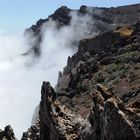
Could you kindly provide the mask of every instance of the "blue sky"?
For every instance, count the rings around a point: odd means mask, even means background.
[[[33,24],[35,24],[38,19],[42,18],[46,18],[51,14],[59,7],[63,5],[65,5],[69,7],[74,9],[78,9],[81,5],[95,6],[104,7],[111,7],[131,4],[140,3],[140,0],[0,0],[0,31],[16,31],[14,32],[20,31],[24,31],[25,28],[29,27]]]

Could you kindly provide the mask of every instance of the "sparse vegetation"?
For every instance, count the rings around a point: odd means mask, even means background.
[[[110,74],[112,74],[112,73],[117,71],[120,70],[124,69],[125,67],[125,65],[123,64],[119,64],[113,63],[109,65],[106,67],[106,72]]]
[[[99,72],[95,74],[95,81],[99,83],[101,83],[105,81],[105,77],[102,72]]]
[[[118,56],[118,58],[116,58],[115,62],[116,64],[123,63],[128,63],[132,62],[136,63],[140,61],[139,59],[140,53],[139,51],[129,51],[123,54]]]
[[[132,82],[136,79],[137,75],[133,72],[132,72],[130,73],[129,74],[129,82]]]

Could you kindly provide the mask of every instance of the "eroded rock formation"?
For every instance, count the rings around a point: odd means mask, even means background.
[[[72,115],[68,109],[61,105],[60,104],[56,98],[56,94],[52,87],[50,86],[49,82],[43,82],[42,89],[42,99],[40,105],[40,113],[39,111],[40,118],[39,116],[40,122],[40,139],[43,140],[47,139],[54,140],[64,140],[62,139],[70,140],[74,140],[79,139],[79,134],[83,119],[79,116],[73,114]]]
[[[139,129],[140,124],[139,119],[140,119],[140,115],[139,113],[140,109],[138,106],[138,105],[140,102],[140,101],[136,101],[132,103],[127,106],[124,105],[122,101],[115,96],[104,88],[103,86],[99,85],[97,85],[98,92],[94,93],[93,92],[93,97],[94,107],[93,107],[89,116],[88,119],[91,125],[90,128],[83,130],[82,129],[81,139],[86,140],[94,139],[97,140],[136,140],[140,139],[140,127]],[[134,108],[133,104],[137,104]],[[136,111],[137,109],[137,113]]]
[[[89,140],[93,139],[98,140],[136,140],[140,139],[140,96],[139,83],[140,61],[140,40],[139,36],[140,32],[140,24],[138,23],[131,26],[125,26],[119,27],[112,31],[104,33],[96,37],[81,40],[79,44],[78,52],[71,57],[68,58],[68,62],[63,73],[60,73],[58,87],[56,92],[50,85],[49,82],[43,82],[41,93],[42,97],[41,98],[39,116],[39,137],[40,140]]]
[[[4,130],[0,130],[0,140],[16,140],[13,129],[12,129],[10,125],[9,125],[7,126],[6,126]]]
[[[64,69],[64,71],[59,74],[58,82],[56,90],[52,88],[49,82],[43,82],[41,93],[41,99],[39,109],[39,118],[34,125],[23,134],[22,140],[97,140],[140,140],[140,4],[136,5],[114,8],[94,8],[83,6],[78,10],[78,14],[90,14],[97,22],[93,25],[100,34],[96,36],[92,36],[93,29],[91,32],[91,37],[79,41],[78,50],[73,56],[68,58],[67,65]],[[71,18],[69,14],[72,10],[66,7],[62,7],[47,19],[40,20],[26,32],[32,32],[33,36],[36,36],[36,42],[27,53],[32,52],[39,56],[40,54],[40,44],[43,38],[41,31],[42,26],[51,18],[58,22],[58,27],[67,26],[70,22]],[[6,130],[0,132],[0,139],[5,140],[16,140],[10,125],[4,129]]]

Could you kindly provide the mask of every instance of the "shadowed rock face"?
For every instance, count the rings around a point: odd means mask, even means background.
[[[9,125],[5,127],[4,131],[0,130],[0,140],[16,140],[13,130],[10,125]]]
[[[84,39],[79,42],[78,51],[73,56],[68,58],[67,65],[59,75],[57,91],[52,88],[49,82],[43,82],[41,93],[41,99],[39,113],[39,119],[35,125],[30,128],[27,132],[23,134],[23,140],[33,139],[40,140],[93,140],[136,140],[140,139],[140,74],[140,23],[138,22],[130,26],[129,24],[117,27],[111,31],[104,32],[99,35]],[[136,6],[139,10],[138,5],[128,7],[122,7],[110,9],[102,8],[105,12],[102,14],[107,14],[106,10],[111,12],[109,15],[103,16],[107,17],[119,11],[123,12],[125,14],[126,10],[130,15],[129,10],[136,10]],[[95,17],[109,24],[116,18],[116,22],[122,17],[121,16],[106,19],[99,17]],[[86,7],[84,6],[79,9],[82,14],[86,14]],[[129,20],[132,21],[132,16],[128,16]],[[124,23],[127,21],[124,18]],[[135,20],[137,17],[133,16]],[[133,21],[140,21],[138,19]],[[112,12],[109,10],[115,10]]]
[[[132,105],[136,104],[139,104],[140,102],[133,102],[132,104],[126,105],[123,102],[123,101],[118,98],[108,91],[108,89],[100,84],[97,85],[96,91],[94,90],[92,94],[92,99],[94,104],[89,113],[89,114],[88,118],[84,121],[81,117],[71,113],[66,108],[61,105],[59,101],[55,98],[56,93],[55,92],[48,82],[43,82],[41,95],[42,93],[42,98],[40,104],[40,111],[39,115],[40,123],[40,133],[38,138],[34,137],[28,137],[28,139],[21,138],[24,140],[32,139],[39,140],[92,140],[90,139],[99,140],[137,140],[140,138],[140,134],[139,121],[140,117],[139,113],[140,109],[138,105],[134,106]],[[26,133],[30,133],[35,136],[39,131],[37,132],[33,131],[29,131]],[[137,112],[134,110],[137,109]]]
[[[120,83],[125,80],[122,86],[118,88],[118,83],[111,83],[116,87],[111,89],[106,88],[103,84],[109,85],[107,83],[111,81],[102,81],[101,82],[102,78],[98,77],[97,81],[92,81],[96,79],[95,74],[97,74],[101,69],[104,74],[103,68],[107,68],[111,64],[109,71],[114,64],[118,74],[120,73],[123,68],[119,69],[116,65],[130,65],[127,68],[128,75],[133,72],[130,66],[134,67],[134,63],[138,67],[135,73],[138,73],[140,64],[139,54],[140,40],[139,36],[140,32],[139,28],[140,24],[138,23],[132,26],[125,26],[119,27],[112,31],[104,33],[96,37],[87,39],[80,41],[78,51],[74,56],[68,59],[68,63],[64,70],[63,74],[61,73],[59,78],[60,82],[58,88],[58,92],[55,92],[48,82],[43,83],[41,92],[42,96],[40,106],[39,118],[40,120],[40,139],[43,140],[47,139],[50,140],[79,140],[89,140],[93,139],[98,140],[136,140],[140,139],[140,99],[139,81],[132,81],[130,83],[131,86],[125,91],[123,88],[127,82],[126,77],[121,75]],[[136,78],[135,80],[139,80],[139,73]],[[117,87],[118,89],[123,91],[120,91],[115,92]],[[65,80],[69,84],[66,86]],[[109,60],[105,58],[109,56]],[[112,72],[116,72],[114,68]],[[81,116],[77,117],[78,113]],[[131,88],[132,84],[134,88]],[[132,92],[126,92],[130,90]],[[130,54],[134,53],[134,55]],[[86,105],[90,104],[90,106]],[[131,57],[131,64],[130,62]]]
[[[37,120],[35,124],[30,127],[32,128],[29,128],[27,132],[24,132],[22,137],[21,140],[40,140],[40,127],[39,120]]]
[[[74,140],[79,139],[79,135],[80,129],[82,125],[81,124],[83,120],[80,116],[76,116],[76,115],[70,113],[65,107],[60,104],[56,98],[56,94],[52,87],[50,86],[49,82],[43,82],[41,93],[42,94],[42,98],[40,104],[40,110],[39,114],[40,124],[40,139],[43,140],[47,139],[50,140]]]

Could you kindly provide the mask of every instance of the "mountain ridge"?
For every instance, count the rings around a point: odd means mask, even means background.
[[[41,99],[39,107],[39,117],[35,124],[25,132],[23,134],[22,140],[89,140],[93,139],[98,140],[138,140],[140,137],[140,77],[140,4],[128,6],[123,6],[116,8],[92,8],[88,12],[98,22],[95,24],[96,30],[100,32],[96,36],[92,35],[93,29],[90,37],[85,36],[85,38],[79,41],[78,50],[72,57],[68,57],[67,64],[63,71],[59,73],[58,82],[56,88],[51,87],[50,83],[44,81],[41,88]],[[43,35],[41,31],[41,26],[50,19],[46,19],[44,20],[40,20],[30,28],[26,30],[26,34],[30,33],[34,36],[36,36],[36,40],[30,50],[23,55],[31,53],[38,57],[42,54],[40,48],[43,40]],[[68,26],[70,20],[70,16],[67,20],[67,15],[70,11],[68,8],[63,6],[57,10],[50,17],[58,21],[58,29],[64,26]],[[5,140],[16,140],[11,126],[7,126],[4,131],[0,130],[0,139]],[[82,6],[79,10],[81,14],[87,14],[87,6]],[[65,16],[65,12],[62,10],[67,11]],[[98,12],[102,9],[102,12]],[[60,13],[60,17],[58,13]]]
[[[137,22],[137,20],[140,20],[139,15],[140,4],[134,4],[136,5],[122,6],[114,8],[104,8],[92,7],[84,6],[86,5],[81,6],[79,10],[76,10],[70,9],[65,6],[63,6],[59,8],[51,15],[47,18],[45,19],[41,19],[36,22],[36,25],[33,25],[25,31],[25,35],[29,34],[30,35],[31,33],[31,36],[36,37],[35,43],[33,44],[31,48],[26,54],[30,53],[30,52],[36,55],[36,56],[40,56],[41,54],[41,43],[43,40],[43,35],[44,35],[41,30],[43,25],[49,21],[51,19],[57,23],[58,28],[69,25],[71,21],[71,17],[70,13],[75,11],[79,14],[83,15],[90,15],[90,17],[94,20],[92,21],[96,20],[96,24],[94,21],[94,26],[95,26],[92,30],[91,28],[91,32],[95,30],[96,30],[96,32],[102,33],[106,31],[111,30],[120,25],[126,24],[130,24],[131,22],[131,25]]]

